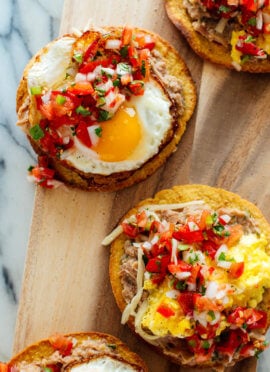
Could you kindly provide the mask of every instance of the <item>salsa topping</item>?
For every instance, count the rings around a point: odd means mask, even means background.
[[[134,315],[138,333],[152,344],[158,343],[158,337],[174,337],[185,340],[187,349],[193,354],[198,363],[214,360],[225,360],[245,356],[257,355],[266,348],[264,336],[268,324],[266,311],[259,307],[265,285],[255,284],[250,291],[254,293],[245,292],[245,287],[253,274],[255,265],[246,261],[252,260],[252,255],[247,258],[248,250],[261,249],[265,260],[270,266],[270,260],[265,251],[266,243],[258,232],[255,222],[246,214],[237,210],[213,210],[204,204],[190,205],[177,211],[168,209],[159,211],[152,208],[142,209],[121,223],[121,228],[126,237],[125,254],[122,259],[121,281],[123,285],[123,295],[128,304],[123,313],[122,322],[126,321],[129,315]],[[134,259],[138,260],[137,281],[137,294],[130,286],[131,274],[134,278]],[[139,280],[140,265],[143,265],[143,275]],[[142,279],[142,289],[138,287]],[[139,262],[142,255],[143,264]],[[257,298],[253,291],[258,292]]]
[[[30,93],[41,118],[30,128],[29,133],[33,140],[37,141],[45,154],[60,159],[64,151],[73,148],[75,136],[84,146],[90,149],[97,144],[102,135],[102,131],[99,122],[110,121],[124,101],[129,101],[132,95],[139,96],[144,94],[145,84],[150,78],[150,52],[155,46],[155,41],[152,36],[141,32],[137,32],[126,26],[121,33],[113,32],[104,33],[93,31],[87,31],[73,43],[71,63],[67,69],[65,79],[53,89],[43,86],[30,86]]]

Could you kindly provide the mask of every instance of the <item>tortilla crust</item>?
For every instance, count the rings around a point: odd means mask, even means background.
[[[78,345],[83,341],[88,339],[95,340],[104,340],[108,344],[116,345],[116,348],[118,352],[117,355],[120,359],[136,367],[143,372],[148,372],[148,368],[145,363],[137,354],[133,352],[119,339],[111,335],[103,333],[97,332],[90,332],[86,333],[79,333],[65,334],[66,337],[70,337],[76,339]],[[14,366],[21,362],[33,363],[33,362],[48,358],[55,350],[51,345],[48,339],[43,339],[27,347],[18,354],[13,357],[9,362],[9,366]],[[93,353],[93,357],[104,355],[101,353],[97,353]]]
[[[195,31],[192,25],[191,19],[183,5],[183,0],[165,0],[165,7],[168,17],[172,22],[182,33],[187,40],[192,49],[202,58],[216,64],[218,64],[229,69],[235,70],[232,64],[232,59],[230,55],[230,51],[226,47],[215,42],[210,41],[199,33],[200,32]],[[270,72],[270,60],[260,60],[258,63],[246,62],[241,66],[241,71],[253,73],[265,73]]]
[[[260,210],[252,203],[242,198],[237,194],[218,188],[197,184],[192,184],[188,185],[174,186],[173,188],[160,191],[153,197],[142,201],[125,215],[121,220],[122,221],[132,215],[137,213],[138,209],[144,205],[155,204],[185,203],[194,200],[204,200],[206,204],[214,209],[218,209],[222,207],[228,207],[248,211],[251,216],[255,218],[260,228],[264,233],[267,240],[270,244],[270,226]],[[113,293],[118,307],[122,313],[126,307],[126,303],[122,294],[122,287],[120,275],[121,261],[124,251],[124,243],[127,238],[122,234],[115,239],[111,245],[109,269],[110,279]],[[175,363],[189,365],[189,358],[186,351],[181,352],[177,349],[178,356],[172,351],[167,351],[157,347],[153,346],[159,352]],[[262,310],[267,311],[267,329],[270,325],[270,291],[266,291],[261,306]],[[208,366],[223,371],[224,367],[210,362],[200,367],[204,368]],[[127,323],[133,332],[135,332],[134,322],[134,318],[130,317]],[[270,255],[270,245],[269,243],[267,254]]]
[[[131,171],[114,173],[108,176],[82,172],[69,165],[65,162],[49,157],[49,166],[56,170],[56,178],[73,187],[77,187],[89,191],[115,191],[125,188],[142,181],[155,172],[167,159],[176,149],[179,142],[185,131],[187,122],[189,121],[194,111],[197,100],[196,88],[189,71],[184,61],[176,50],[166,41],[156,34],[144,29],[134,28],[135,31],[147,33],[155,38],[156,42],[155,50],[159,52],[166,65],[167,73],[177,78],[182,87],[181,93],[183,98],[184,104],[182,113],[177,120],[172,138],[163,146],[160,147],[160,151],[139,168]],[[18,120],[17,125],[24,125],[29,126],[29,110],[30,100],[27,88],[27,75],[31,67],[40,57],[54,41],[52,41],[32,58],[25,69],[17,91],[17,108]],[[45,155],[37,143],[27,136],[35,152],[39,155]],[[122,27],[104,27],[103,29],[110,31],[121,32]],[[70,36],[75,37],[75,35],[69,34],[63,36]]]

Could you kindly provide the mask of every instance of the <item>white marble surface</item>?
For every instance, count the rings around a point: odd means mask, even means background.
[[[26,180],[27,167],[34,162],[34,158],[26,139],[19,128],[15,126],[16,120],[15,103],[16,89],[25,66],[30,57],[49,41],[58,35],[60,20],[63,4],[63,0],[0,0],[1,17],[0,26],[0,62],[1,66],[0,93],[0,236],[0,360],[6,361],[11,356],[14,330],[22,280],[27,243],[31,220],[35,187]]]
[[[0,360],[7,361],[11,357],[14,330],[22,280],[26,250],[33,206],[35,187],[26,180],[27,167],[35,162],[35,158],[25,137],[16,124],[15,99],[17,86],[24,68],[30,57],[49,41],[58,35],[61,14],[64,0],[0,0],[1,17],[0,28],[0,60],[1,68],[0,101],[0,219],[0,338]],[[265,372],[270,371],[270,349],[260,357],[258,372]]]

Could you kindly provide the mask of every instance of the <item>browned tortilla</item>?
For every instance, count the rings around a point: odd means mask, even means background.
[[[135,170],[114,173],[110,175],[102,175],[83,172],[67,164],[64,160],[60,160],[50,157],[49,160],[50,167],[56,170],[56,178],[64,181],[68,185],[91,191],[113,191],[130,186],[143,180],[149,176],[159,168],[175,150],[186,128],[187,123],[191,117],[196,104],[196,88],[185,63],[175,49],[166,41],[159,36],[144,30],[134,29],[154,36],[156,43],[154,50],[159,52],[166,65],[167,74],[177,78],[182,87],[183,107],[174,102],[171,109],[174,119],[173,129],[161,145],[158,153],[150,159],[139,168]],[[26,124],[29,129],[29,109],[30,105],[29,96],[27,90],[27,75],[30,68],[40,57],[46,50],[46,46],[31,60],[24,70],[23,77],[18,88],[17,98],[18,125]],[[42,150],[36,141],[31,138],[26,131],[28,138],[37,154],[44,155]],[[116,28],[110,27],[105,29],[107,30],[121,33],[122,28]]]
[[[210,41],[198,32],[194,30],[191,19],[183,5],[183,0],[165,0],[165,6],[168,16],[175,26],[180,30],[187,40],[193,50],[202,58],[230,69],[234,69],[229,49],[224,46],[213,41]],[[254,73],[265,73],[270,72],[270,61],[266,59],[255,62],[248,61],[241,65],[241,71],[244,71]]]

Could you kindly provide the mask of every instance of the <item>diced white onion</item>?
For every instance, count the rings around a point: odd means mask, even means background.
[[[108,39],[105,44],[105,49],[120,49],[121,45],[121,40],[117,39]]]
[[[147,241],[142,244],[142,245],[144,249],[149,250],[152,248],[152,244],[149,242]]]
[[[188,291],[195,291],[196,289],[196,283],[188,283],[187,286]]]
[[[45,104],[49,103],[51,94],[51,91],[48,91],[46,94],[41,97],[42,102]]]
[[[153,245],[157,243],[159,241],[159,237],[156,233],[151,241],[152,246]]]
[[[189,230],[192,231],[197,231],[199,230],[199,226],[194,222],[193,221],[189,221],[188,224]]]
[[[206,290],[205,295],[207,298],[212,299],[216,298],[216,297],[218,290],[218,283],[213,281],[210,281],[207,286]]]
[[[186,272],[182,271],[184,272],[178,272],[175,274],[176,278],[180,280],[184,280],[191,276],[191,273],[187,271]]]
[[[176,266],[177,264],[177,253],[178,241],[176,239],[172,238],[172,245],[171,258],[171,262],[173,262]]]
[[[179,295],[179,291],[175,290],[170,290],[172,291],[167,291],[166,293],[166,297],[173,299],[177,299]]]
[[[215,31],[220,34],[223,34],[225,28],[227,24],[228,20],[227,18],[222,18],[224,17],[220,18],[220,19],[215,28]]]
[[[126,63],[120,62],[122,63],[118,63],[116,67],[116,71],[117,75],[124,76],[122,75],[130,74],[132,73],[132,69],[131,65],[130,65]]]
[[[263,18],[262,11],[260,10],[258,10],[256,17],[256,27],[258,30],[262,30],[263,26]]]
[[[220,312],[216,311],[213,312],[214,316],[213,318],[209,323],[210,325],[214,325],[219,322],[219,321],[221,317],[221,316]]]
[[[232,263],[231,261],[229,261],[221,260],[217,262],[217,266],[225,269],[229,269],[231,267]]]
[[[113,76],[115,74],[115,70],[111,68],[109,68],[101,67],[101,72],[104,72],[105,74]]]
[[[77,73],[75,77],[75,82],[86,81],[87,79],[87,74]]]
[[[93,72],[89,72],[87,75],[87,80],[91,82],[93,82],[96,78],[96,74]]]
[[[227,224],[230,222],[231,218],[232,217],[226,214],[224,214],[219,217]]]
[[[98,125],[92,125],[88,127],[87,128],[87,129],[92,145],[95,146],[97,145],[100,139],[100,137],[96,134],[96,130],[97,130],[101,127]]]
[[[205,327],[207,327],[207,315],[208,311],[199,312],[195,311],[194,312],[194,319],[199,322],[199,323]]]

